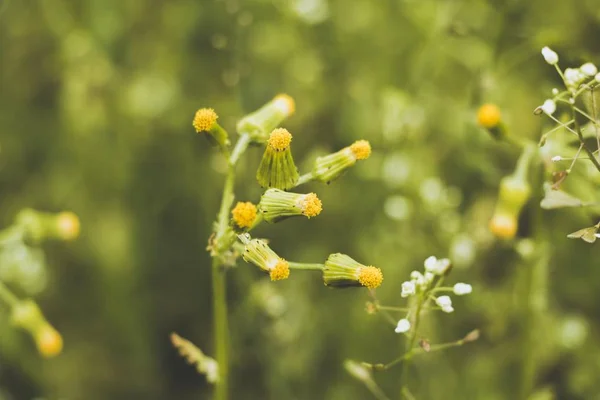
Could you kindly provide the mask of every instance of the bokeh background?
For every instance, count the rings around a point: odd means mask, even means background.
[[[518,399],[527,354],[527,272],[543,253],[551,271],[543,304],[544,324],[532,330],[537,347],[534,399],[591,399],[600,397],[600,270],[595,246],[565,238],[568,233],[598,222],[590,211],[539,211],[539,197],[526,207],[517,241],[497,242],[487,230],[501,177],[510,173],[519,154],[512,146],[495,141],[476,124],[476,110],[483,102],[497,103],[511,134],[536,139],[553,125],[531,113],[560,81],[539,53],[546,44],[559,52],[563,67],[600,61],[600,1],[390,0],[163,0],[131,1],[1,0],[0,11],[0,222],[9,227],[20,208],[29,207],[49,211],[74,210],[82,220],[82,235],[76,242],[44,244],[45,262],[9,284],[20,296],[33,295],[65,340],[64,353],[49,361],[39,357],[29,336],[10,326],[7,307],[0,308],[0,399],[210,399],[211,386],[177,355],[168,338],[174,330],[212,355],[210,260],[205,248],[219,204],[224,176],[224,161],[190,125],[196,108],[215,107],[222,125],[235,136],[235,121],[283,91],[295,97],[298,111],[285,125],[294,135],[293,151],[301,172],[309,169],[314,158],[365,137],[373,145],[373,156],[330,185],[308,184],[323,201],[324,211],[318,218],[291,220],[258,229],[287,260],[321,262],[332,252],[344,252],[383,269],[386,278],[377,295],[384,304],[401,305],[400,284],[431,255],[452,257],[455,265],[450,280],[472,283],[474,294],[455,299],[455,313],[429,316],[422,332],[433,343],[455,340],[475,328],[482,330],[479,342],[415,359],[410,386],[419,399]],[[318,274],[297,270],[289,280],[273,283],[256,268],[241,261],[229,275],[233,399],[369,399],[369,392],[343,370],[344,359],[386,363],[402,353],[404,341],[382,317],[365,313],[366,289],[332,290],[324,287]],[[257,201],[261,192],[253,177],[262,151],[252,148],[238,167],[237,200]],[[391,398],[398,398],[398,369],[374,376]]]

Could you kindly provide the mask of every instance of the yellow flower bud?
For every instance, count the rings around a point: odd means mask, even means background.
[[[50,325],[46,324],[40,328],[35,335],[35,339],[38,350],[41,355],[48,358],[53,357],[61,353],[63,346],[63,341],[62,337],[59,332]]]
[[[477,113],[477,120],[480,126],[488,129],[496,127],[500,123],[501,119],[501,115],[500,110],[495,104],[483,104],[479,109]]]
[[[253,203],[249,202],[238,202],[232,211],[232,218],[234,222],[238,227],[242,229],[246,229],[251,227],[255,221],[257,216],[257,207]]]
[[[67,211],[59,213],[56,217],[56,230],[58,237],[62,239],[67,241],[72,240],[78,237],[80,232],[80,221],[77,215],[72,212]]]
[[[489,226],[490,231],[497,237],[501,239],[511,239],[515,237],[518,227],[518,222],[517,218],[513,215],[500,212],[495,213],[490,221]]]

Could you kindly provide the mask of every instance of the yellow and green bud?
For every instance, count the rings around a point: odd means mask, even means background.
[[[24,209],[16,216],[16,225],[20,226],[24,231],[26,239],[38,243],[46,239],[58,239],[67,241],[72,240],[78,237],[80,232],[80,221],[77,215],[69,211],[61,212],[57,214],[41,212],[31,209]]]
[[[363,286],[372,289],[379,287],[383,280],[383,275],[381,269],[373,266],[366,266],[361,264],[345,254],[336,253],[330,255],[324,265],[323,274],[323,278],[325,285],[335,287],[342,287]]]
[[[263,187],[287,190],[295,186],[299,177],[298,171],[293,159],[290,143],[291,145],[292,135],[285,129],[279,128],[272,131],[270,135],[260,164],[256,176],[258,183]]]
[[[294,216],[305,216],[309,218],[319,215],[322,210],[322,203],[315,193],[301,194],[287,192],[277,189],[268,189],[262,196],[259,204],[259,208],[264,219],[268,222],[272,223]]]
[[[371,147],[368,141],[364,140],[360,140],[345,148],[344,148],[339,151],[316,159],[312,172],[313,179],[326,183],[330,182],[342,175],[346,170],[355,164],[357,160],[363,160],[369,157],[371,153]]]
[[[232,210],[232,220],[236,227],[243,230],[247,230],[251,228],[255,223],[257,219],[257,207],[253,203],[249,202],[238,202]]]
[[[289,264],[286,260],[278,256],[267,244],[264,240],[256,239],[250,239],[249,234],[240,234],[239,238],[245,246],[242,256],[245,261],[253,264],[269,274],[272,281],[287,279],[290,273]]]
[[[227,133],[217,122],[218,116],[212,108],[202,108],[197,111],[193,120],[193,126],[197,133],[205,133],[208,140],[214,146],[218,146],[225,151],[230,145],[230,141]]]
[[[531,196],[531,187],[528,181],[528,171],[531,160],[535,153],[534,146],[527,146],[518,161],[514,173],[503,178],[500,183],[498,200],[495,209],[494,213],[489,225],[490,230],[496,237],[504,239],[510,239],[515,237],[518,229],[518,218],[523,208]]]
[[[504,123],[502,122],[500,110],[498,106],[494,104],[489,103],[483,105],[478,109],[477,114],[477,120],[479,125],[487,130],[494,138],[498,139],[502,139],[506,133],[506,129]]]
[[[262,144],[267,140],[271,131],[281,124],[282,121],[294,113],[295,109],[295,104],[293,98],[285,94],[280,94],[256,111],[243,117],[237,125],[237,131],[241,134],[248,134],[253,142]]]
[[[63,343],[61,335],[48,323],[37,304],[31,300],[25,300],[19,302],[12,307],[11,320],[14,325],[27,331],[33,338],[40,354],[45,357],[52,357],[58,355],[62,351]]]

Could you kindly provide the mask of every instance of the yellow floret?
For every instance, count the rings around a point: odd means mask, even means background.
[[[503,239],[511,239],[515,237],[517,230],[518,226],[518,222],[515,216],[501,213],[499,214],[495,214],[490,221],[489,226],[490,231],[497,237]]]
[[[371,147],[368,141],[364,140],[360,140],[355,142],[350,146],[350,148],[356,159],[361,160],[365,159],[369,157],[371,153]]]
[[[322,210],[322,203],[315,193],[310,193],[305,195],[302,206],[302,213],[309,218],[319,215]]]
[[[243,228],[250,228],[254,222],[256,218],[257,214],[257,207],[253,203],[249,202],[238,202],[232,211],[232,216],[233,220],[238,227]]]
[[[202,108],[197,111],[194,118],[193,123],[194,128],[197,132],[201,132],[210,130],[216,122],[218,118],[218,116],[212,108]]]
[[[290,96],[286,94],[278,94],[274,99],[274,103],[276,107],[288,116],[295,112],[295,103],[294,99]]]
[[[269,274],[272,281],[282,280],[288,278],[290,273],[289,266],[288,262],[283,259],[280,259],[278,263],[275,266],[275,267],[270,270]]]
[[[46,325],[39,329],[36,335],[36,344],[38,348],[39,353],[43,356],[48,358],[53,357],[61,353],[63,346],[63,340],[61,335],[50,325],[46,324]]]
[[[483,104],[479,109],[477,113],[477,118],[479,125],[485,128],[494,128],[500,123],[501,117],[500,109],[494,104]]]
[[[273,130],[268,140],[268,144],[273,150],[278,151],[282,151],[287,149],[290,145],[292,138],[292,136],[287,129],[282,128],[278,128]]]
[[[57,230],[59,235],[61,239],[66,240],[72,240],[78,237],[80,232],[80,221],[77,215],[72,212],[62,212],[57,215]]]
[[[358,273],[358,280],[360,284],[370,289],[376,288],[380,286],[383,280],[383,275],[381,269],[377,268],[373,266],[368,266],[366,267],[360,267]]]

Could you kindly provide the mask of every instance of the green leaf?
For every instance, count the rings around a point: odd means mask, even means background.
[[[550,184],[546,183],[545,182],[544,187],[545,195],[540,204],[543,209],[555,209],[567,207],[580,207],[585,204],[579,199],[563,191],[557,190],[553,190]]]

